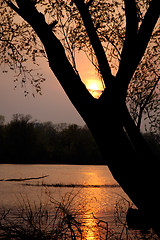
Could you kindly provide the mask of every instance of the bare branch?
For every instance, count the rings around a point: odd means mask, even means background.
[[[88,8],[84,2],[85,1],[74,0],[76,1],[74,1],[80,13],[85,27],[89,38],[92,46],[94,50],[98,63],[101,74],[104,81],[105,85],[108,85],[110,81],[111,80],[113,79],[113,75],[111,74],[111,70],[102,45],[96,31],[96,29],[93,24]]]
[[[145,51],[150,39],[154,28],[158,20],[160,13],[160,1],[158,0],[152,0],[152,2],[151,2],[148,10],[145,15],[144,20],[143,20],[139,30],[138,33],[136,44],[137,50],[137,58],[135,64],[135,66],[136,68],[143,55]]]
[[[90,7],[91,5],[94,0],[89,0],[86,4],[86,5],[89,9],[89,5]]]
[[[141,124],[143,112],[149,102],[150,99],[158,83],[160,79],[160,77],[158,77],[158,78],[155,82],[150,92],[146,98],[142,106],[140,106],[140,109],[138,117],[137,126],[139,130],[141,126]]]
[[[20,11],[19,8],[17,8],[15,4],[12,4],[14,3],[10,0],[6,0],[5,2],[6,2],[8,6],[20,15]]]
[[[136,10],[136,5],[135,0],[125,0],[125,6],[126,24],[126,28],[125,39],[121,55],[121,59],[119,67],[119,70],[117,74],[117,78],[119,79],[120,78],[124,80],[120,83],[121,85],[121,89],[123,89],[125,95],[130,79],[130,74],[131,70],[130,69],[132,66],[134,60],[133,56],[135,51],[134,46],[135,48],[135,43],[137,35],[138,27],[138,20]]]
[[[143,20],[140,28],[137,34],[136,35],[137,27],[137,22],[135,14],[135,6],[133,3],[129,8],[129,3],[127,3],[131,1],[126,0],[125,3],[126,4],[126,38],[122,53],[122,57],[121,61],[117,75],[117,79],[123,79],[123,83],[122,81],[119,86],[125,97],[126,98],[128,85],[137,67],[143,56],[148,44],[155,26],[159,17],[160,9],[160,4],[159,0],[152,0],[149,7],[148,11],[147,11]],[[132,24],[131,18],[132,14],[133,15],[134,20]],[[127,30],[129,28],[131,29]],[[134,2],[133,0],[132,3]],[[132,27],[133,24],[133,29]]]
[[[126,23],[126,42],[128,42],[128,44],[132,44],[133,40],[134,39],[135,39],[137,34],[138,28],[138,20],[137,16],[136,5],[135,0],[126,0],[124,1],[125,3],[125,7]]]
[[[91,105],[94,100],[77,74],[68,60],[63,47],[61,43],[52,31],[50,27],[46,22],[43,14],[38,11],[35,6],[31,0],[22,1],[17,0],[17,4],[21,12],[21,16],[30,24],[40,39],[44,46],[48,59],[50,67],[61,84],[71,101],[81,114],[84,118],[88,115],[88,111],[91,110]],[[81,103],[84,102],[84,105]]]
[[[130,57],[133,55],[133,47],[135,43],[137,35],[138,27],[138,20],[136,10],[136,5],[135,0],[125,0],[125,6],[126,24],[126,29],[125,40],[123,48],[121,55],[121,62],[120,67],[121,69],[121,65],[125,64],[131,61]]]

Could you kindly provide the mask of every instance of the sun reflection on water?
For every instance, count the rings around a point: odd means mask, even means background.
[[[112,220],[109,212],[113,212],[113,196],[115,190],[117,194],[118,189],[107,187],[109,185],[116,184],[110,177],[106,177],[106,168],[101,166],[72,166],[72,172],[69,166],[62,167],[54,165],[53,167],[47,165],[45,173],[43,164],[37,174],[38,176],[50,174],[50,177],[46,178],[42,183],[38,181],[28,181],[29,185],[19,184],[12,182],[1,182],[1,185],[10,186],[8,191],[10,195],[6,195],[6,199],[11,199],[11,192],[16,192],[17,196],[22,197],[29,203],[29,209],[33,204],[33,210],[36,205],[34,204],[37,203],[41,206],[47,203],[48,209],[55,222],[55,217],[57,217],[56,224],[60,221],[65,224],[65,230],[70,237],[71,231],[71,226],[77,236],[77,240],[83,239],[86,240],[95,240],[106,239],[107,226],[108,218]],[[19,167],[19,174],[17,178],[24,178],[28,176],[34,176],[35,168],[27,165],[25,169],[24,175],[22,175],[22,166]],[[9,177],[13,179],[16,171],[17,173],[17,166],[10,166],[12,175]],[[59,183],[63,176],[63,181],[60,187],[51,184],[55,183]],[[8,175],[8,166],[6,166],[6,171],[3,171],[7,173],[3,178],[9,178]],[[81,231],[82,229],[83,238],[81,238]],[[28,172],[30,167],[32,172]],[[3,186],[3,191],[7,188]],[[13,205],[13,207],[17,207],[17,205]],[[12,198],[12,205],[13,203],[13,196]],[[68,237],[67,240],[72,239]],[[2,176],[2,170],[1,170],[1,177]],[[18,194],[21,192],[20,196]],[[49,221],[51,223],[50,218]]]
[[[107,232],[108,228],[108,223],[100,218],[101,212],[101,208],[96,198],[91,198],[90,193],[90,191],[89,190],[88,200],[83,204],[80,218],[82,219],[82,226],[83,236],[85,240],[96,240],[105,239],[106,237]],[[96,189],[92,189],[95,194],[96,194],[94,190]],[[87,195],[87,192],[86,193]]]
[[[95,218],[94,220],[93,218],[93,214],[89,213],[87,216],[87,213],[85,217],[87,217],[83,220],[85,220],[84,225],[85,226],[84,235],[86,240],[93,240],[97,239],[96,224]]]
[[[102,188],[85,188],[87,189],[83,189],[83,198],[84,198],[82,215],[83,227],[83,235],[85,240],[94,240],[105,239],[105,237],[107,230],[108,224],[104,221],[100,220],[99,216],[101,215],[102,209],[103,206],[101,205],[102,201],[102,196],[104,196],[104,189]],[[85,179],[85,184],[91,184],[102,185],[104,184],[103,180],[99,177],[97,171],[87,172],[88,179]]]

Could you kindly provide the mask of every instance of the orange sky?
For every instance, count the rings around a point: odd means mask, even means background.
[[[46,79],[46,80],[42,85],[42,96],[36,95],[36,98],[33,98],[31,94],[25,98],[23,91],[19,85],[15,91],[14,88],[14,73],[12,72],[5,73],[5,74],[0,71],[0,115],[4,115],[7,121],[10,121],[12,115],[16,113],[31,114],[33,118],[39,121],[52,121],[55,123],[64,122],[71,123],[75,123],[80,125],[84,125],[84,122],[78,113],[73,106],[60,85],[49,68],[47,63],[43,62],[41,65],[40,73],[41,71]],[[96,98],[97,94],[95,90],[96,86],[102,89],[101,81],[99,81],[96,73],[87,59],[84,54],[80,54],[77,63],[78,67],[81,77],[86,84],[87,88],[94,88],[94,89],[90,89]]]
[[[84,125],[85,123],[69,100],[59,83],[54,76],[54,75],[49,68],[48,64],[43,59],[39,72],[43,74],[46,80],[42,85],[42,96],[36,95],[36,98],[33,98],[31,93],[29,96],[25,97],[24,92],[20,85],[14,91],[14,72],[2,73],[2,69],[0,67],[0,115],[4,115],[7,121],[10,121],[13,114],[18,113],[27,114],[31,114],[33,118],[39,121],[52,121],[56,123],[62,122],[73,123]],[[84,53],[79,53],[81,54],[77,54],[77,67],[80,75],[87,88],[89,89],[93,96],[97,98],[101,94],[101,90],[103,89],[101,82],[98,78],[97,74],[95,70],[90,62],[87,58]],[[36,67],[32,63],[31,66]]]
[[[98,75],[98,74],[93,66],[87,58],[85,54],[84,53],[80,53],[79,55],[78,53],[77,66],[78,70],[82,80],[85,84],[86,86],[89,90],[92,95],[96,98],[97,98],[101,95],[101,91],[103,91],[103,86],[101,81]]]

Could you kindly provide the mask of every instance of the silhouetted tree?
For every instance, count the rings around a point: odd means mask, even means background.
[[[27,57],[31,57],[34,63],[37,56],[44,55],[48,58],[49,65],[70,99],[85,121],[92,133],[114,177],[120,184],[124,190],[157,230],[160,229],[159,224],[157,220],[160,214],[159,199],[159,194],[157,188],[159,180],[158,161],[153,155],[132,118],[126,106],[126,100],[128,87],[136,73],[136,69],[143,60],[143,57],[148,49],[147,47],[149,43],[151,48],[149,58],[153,52],[157,51],[159,30],[158,32],[156,24],[159,18],[160,4],[160,0],[142,0],[138,1],[132,0],[117,1],[95,0],[64,0],[1,0],[2,22],[1,40],[2,44],[2,61],[8,64],[11,68],[15,69],[15,64],[23,76],[22,85],[29,77],[32,84],[40,91],[40,84],[43,79],[41,75],[33,79],[30,72],[24,66]],[[99,73],[102,82],[105,87],[103,93],[99,99],[95,99],[90,95],[82,81],[76,67],[75,54],[76,49],[85,51]],[[22,17],[25,21],[20,20],[19,24],[14,21],[18,19],[15,13]],[[139,115],[146,105],[144,101],[140,107]],[[157,63],[155,54],[152,59],[154,65]],[[152,90],[145,96],[148,98]],[[43,47],[38,47],[41,41]],[[155,40],[150,42],[151,38]],[[24,55],[20,52],[23,50]]]
[[[0,159],[2,159],[4,155],[4,143],[5,133],[4,129],[5,117],[2,115],[0,115]]]
[[[3,126],[5,122],[5,117],[2,115],[0,115],[0,126]]]
[[[33,157],[32,155],[34,151],[33,149],[35,144],[36,144],[35,140],[34,124],[30,121],[31,119],[31,115],[15,114],[13,117],[12,121],[10,122],[6,128],[6,140],[5,144],[6,152],[6,156],[4,156],[4,159],[7,155],[7,160],[11,163],[29,163],[33,161]]]
[[[40,163],[51,163],[84,164],[104,164],[96,143],[93,138],[88,128],[76,126],[78,125],[58,124],[62,127],[57,129],[57,124],[54,124],[51,122],[40,123],[36,121],[33,121],[31,115],[14,114],[11,122],[5,125],[0,126],[0,163],[17,163],[21,164]]]

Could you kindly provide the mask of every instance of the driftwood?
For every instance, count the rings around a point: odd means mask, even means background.
[[[24,178],[17,178],[13,179],[15,178],[11,179],[0,179],[0,181],[14,181],[18,182],[30,180],[36,180],[45,178],[49,176],[50,175],[46,175],[38,177]]]

